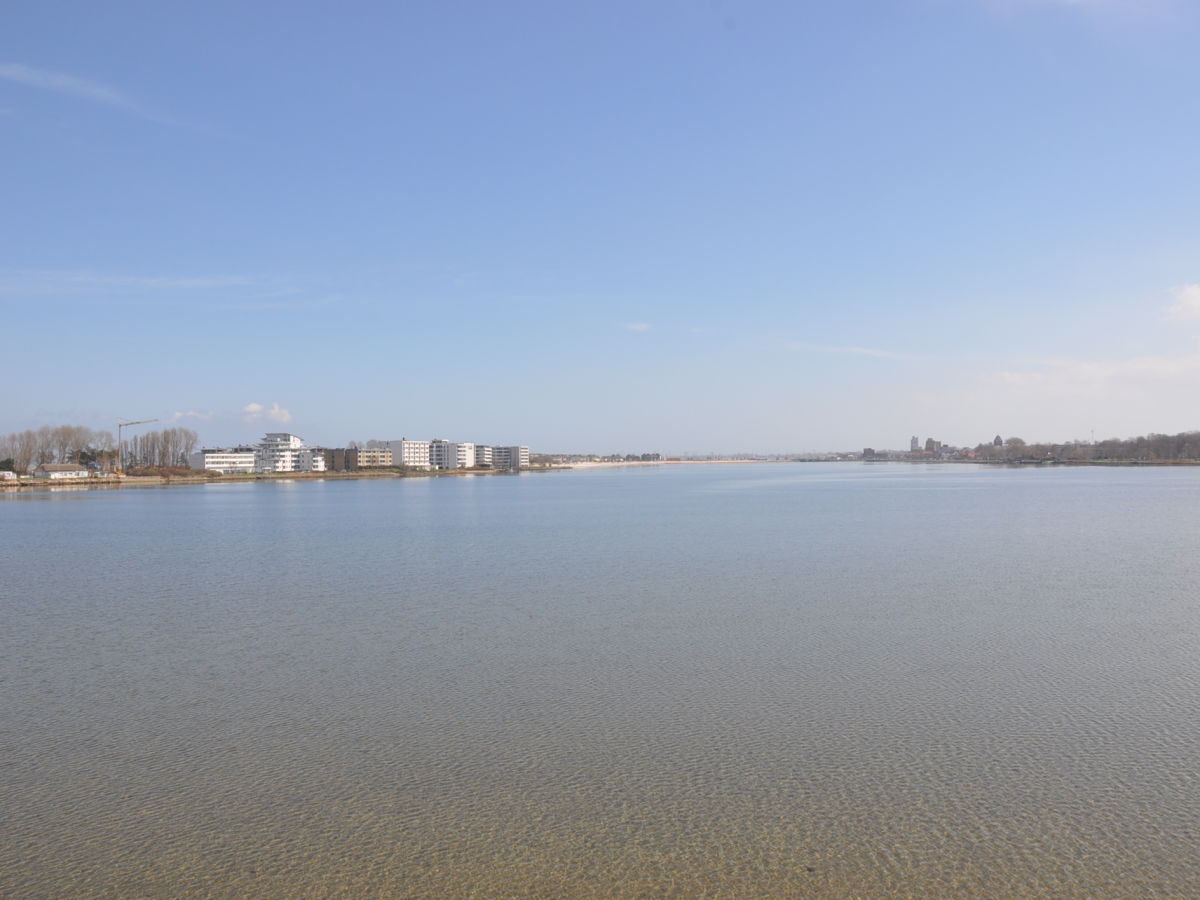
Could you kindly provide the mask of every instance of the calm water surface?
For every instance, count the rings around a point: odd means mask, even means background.
[[[351,897],[544,896],[1200,898],[1200,470],[1002,470],[964,466],[781,464],[667,467],[504,477],[220,485],[143,490],[2,494],[0,502],[0,897]]]

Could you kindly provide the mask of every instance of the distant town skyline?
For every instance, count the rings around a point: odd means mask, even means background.
[[[305,1],[279,9],[228,2],[155,7],[118,3],[23,4],[0,11],[0,190],[0,323],[7,374],[0,433],[65,422],[112,430],[117,416],[196,428],[206,445],[234,445],[267,430],[291,431],[320,447],[406,435],[478,437],[546,452],[779,453],[907,446],[913,433],[971,447],[996,435],[1055,442],[1200,429],[1200,181],[1197,177],[1200,5],[1182,0],[900,0],[885,4],[492,4],[337,7]]]

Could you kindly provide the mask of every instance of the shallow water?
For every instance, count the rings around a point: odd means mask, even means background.
[[[1200,470],[1009,470],[967,466],[781,464],[644,468],[505,477],[214,485],[147,490],[6,494],[0,504],[0,897],[598,896],[821,897],[1198,897],[1200,886]]]

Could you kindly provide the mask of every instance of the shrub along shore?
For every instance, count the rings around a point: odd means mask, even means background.
[[[19,480],[0,481],[0,490],[33,489],[44,489],[60,487],[111,489],[181,485],[241,483],[260,481],[293,481],[379,479],[418,477],[454,477],[511,474],[509,469],[474,469],[432,470],[403,470],[397,469],[363,470],[351,472],[299,472],[232,474],[208,473],[197,471],[193,474],[186,474],[188,470],[175,470],[163,473],[117,476],[111,475],[77,479],[51,479],[24,477]],[[520,469],[521,472],[538,472],[567,468],[562,466],[538,465]]]

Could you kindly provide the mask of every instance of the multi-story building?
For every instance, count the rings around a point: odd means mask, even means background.
[[[497,446],[492,448],[493,468],[517,469],[529,467],[529,450],[527,446]]]
[[[341,472],[357,471],[357,449],[333,448],[323,450],[326,471]]]
[[[476,444],[472,442],[460,442],[454,444],[455,457],[457,464],[456,468],[472,468],[475,464],[475,452]]]
[[[358,448],[357,453],[357,463],[359,468],[369,468],[392,467],[394,454],[391,448]]]
[[[444,439],[435,439],[430,442],[430,466],[435,469],[453,469],[458,467],[457,445]]]
[[[326,471],[341,471],[352,472],[364,468],[370,468],[389,467],[393,465],[393,454],[389,448],[338,448],[322,450]]]
[[[352,471],[364,468],[399,466],[415,469],[451,469],[481,467],[515,469],[529,467],[529,447],[519,446],[496,447],[470,442],[453,442],[442,439],[426,441],[403,438],[386,442],[385,446],[366,448],[319,449],[306,447],[300,437],[287,433],[268,433],[257,447],[207,448],[192,455],[189,460],[192,467],[225,473]]]
[[[418,469],[431,469],[431,441],[403,439],[388,441],[387,446],[392,452],[394,465]]]
[[[191,455],[189,462],[191,468],[219,472],[223,474],[246,474],[255,471],[256,451],[254,447],[241,446],[232,448],[205,448]]]
[[[326,462],[324,453],[321,449],[307,448],[300,437],[287,433],[267,433],[256,450],[254,467],[257,472],[307,472],[326,471]]]

